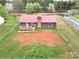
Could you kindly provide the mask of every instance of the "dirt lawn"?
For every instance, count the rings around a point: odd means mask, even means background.
[[[33,43],[41,43],[46,45],[51,46],[56,44],[62,46],[64,49],[66,53],[66,56],[69,57],[73,57],[71,52],[69,52],[69,50],[68,46],[64,43],[63,39],[59,38],[61,37],[54,31],[44,30],[42,31],[38,31],[30,32],[26,33],[28,32],[17,32],[15,36],[14,35],[14,40],[17,42],[19,42],[24,45],[25,45]]]
[[[52,31],[46,30],[42,30],[44,31],[36,31],[27,33],[25,32],[17,32],[14,38],[14,40],[23,44],[27,44],[31,43],[35,42],[33,43],[37,42],[49,45],[58,44],[59,46],[60,42],[63,46],[64,43],[63,43],[61,38],[56,34],[57,33]]]

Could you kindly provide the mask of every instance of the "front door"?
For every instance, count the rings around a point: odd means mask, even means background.
[[[38,28],[41,28],[41,22],[38,22]]]

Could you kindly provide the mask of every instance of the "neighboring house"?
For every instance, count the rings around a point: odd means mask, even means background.
[[[25,14],[21,16],[19,20],[20,24],[20,29],[21,31],[30,30],[33,28],[56,28],[56,16],[54,15],[49,15],[51,16],[47,15],[40,14],[32,15],[34,14],[30,15],[27,15]]]

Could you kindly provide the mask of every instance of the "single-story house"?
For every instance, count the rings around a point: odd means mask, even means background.
[[[56,17],[57,16],[53,15],[48,16],[50,15],[38,14],[34,14],[30,15],[25,14],[21,15],[21,16],[19,20],[20,24],[20,30],[22,31],[31,30],[33,28],[56,28]]]

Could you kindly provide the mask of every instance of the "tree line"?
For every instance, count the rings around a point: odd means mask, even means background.
[[[64,11],[74,8],[79,8],[79,2],[75,2],[77,3],[69,1],[67,2],[62,1],[64,0],[60,1],[46,0],[13,0],[13,2],[12,2],[15,10],[16,9],[17,11],[21,11],[25,9],[26,11],[31,12],[42,12],[40,11],[45,12],[50,12],[61,11],[65,10]],[[5,6],[6,0],[0,0],[0,2],[3,6],[4,4]]]

